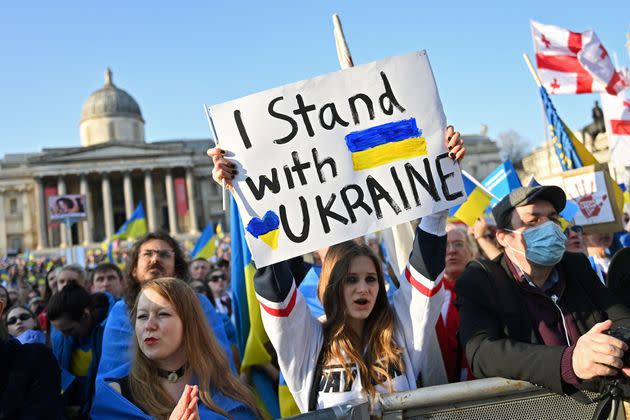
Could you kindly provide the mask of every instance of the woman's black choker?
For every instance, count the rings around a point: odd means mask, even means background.
[[[169,371],[157,368],[157,373],[159,377],[167,379],[169,382],[174,383],[180,380],[183,376],[187,369],[187,363],[178,369],[174,371]]]

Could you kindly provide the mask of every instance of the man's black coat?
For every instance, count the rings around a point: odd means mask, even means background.
[[[461,320],[459,336],[473,374],[476,378],[495,377],[523,380],[545,387],[557,393],[572,395],[577,391],[576,387],[564,383],[561,378],[561,359],[565,346],[547,346],[543,344],[536,328],[531,322],[522,291],[506,265],[503,254],[494,260],[508,275],[493,279],[477,262],[471,262],[456,283],[457,305]],[[564,308],[572,313],[580,334],[584,334],[597,323],[611,319],[614,326],[630,326],[630,309],[623,305],[621,300],[601,283],[584,254],[566,253],[556,266],[567,283],[561,299]],[[598,389],[594,383],[584,388]]]

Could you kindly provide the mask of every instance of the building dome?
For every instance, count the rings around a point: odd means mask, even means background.
[[[130,94],[114,85],[111,70],[107,68],[105,74],[105,83],[103,87],[91,94],[83,106],[80,123],[81,139],[81,145],[86,146],[115,141],[144,143],[144,121],[138,104]]]
[[[105,74],[105,83],[103,87],[90,95],[83,107],[82,112],[81,121],[92,118],[121,116],[128,117],[134,117],[143,121],[139,105],[127,92],[114,85],[111,71],[108,67]]]

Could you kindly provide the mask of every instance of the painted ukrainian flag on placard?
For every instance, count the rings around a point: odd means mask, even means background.
[[[462,171],[462,176],[467,198],[465,202],[458,206],[453,208],[449,211],[449,215],[452,216],[470,226],[474,224],[478,218],[482,217],[486,209],[490,203],[492,197],[477,184],[469,175]]]
[[[426,141],[422,136],[422,131],[417,126],[415,118],[389,123],[350,133],[345,138],[345,142],[352,156],[353,166],[355,171],[373,168],[398,160],[413,158],[427,154]]]

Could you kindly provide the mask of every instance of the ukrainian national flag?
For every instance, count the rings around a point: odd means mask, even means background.
[[[496,205],[499,201],[513,190],[522,187],[521,182],[511,161],[507,160],[502,163],[480,183],[494,196],[491,201],[491,206]]]
[[[142,204],[140,202],[130,217],[119,229],[110,240],[119,239],[131,239],[143,236],[147,234],[147,225],[145,212]]]
[[[113,241],[121,239],[132,239],[147,235],[147,225],[145,212],[142,203],[140,202],[130,217],[108,241],[106,248],[107,250],[107,258],[111,263],[115,263],[113,255]]]
[[[211,258],[215,253],[217,246],[216,244],[217,240],[212,222],[208,224],[204,229],[201,235],[197,241],[191,253],[193,259],[199,258],[203,258],[207,260]]]
[[[563,171],[575,169],[599,163],[596,159],[575,136],[558,115],[552,102],[544,87],[542,85],[540,89],[543,105],[549,126],[550,137]],[[617,202],[621,211],[623,211],[623,193],[619,185],[613,183],[613,190]]]
[[[266,346],[270,346],[269,340],[262,324],[259,304],[256,298],[254,287],[254,275],[256,270],[253,263],[250,251],[245,240],[245,233],[235,200],[231,198],[230,206],[231,222],[231,278],[235,309],[235,315],[238,343],[241,354],[241,372],[250,369],[251,373],[251,381],[261,407],[265,412],[267,417],[279,418],[280,414],[277,391],[274,383],[268,376],[256,369],[250,368],[271,362],[271,357]]]
[[[627,188],[625,184],[626,183],[623,183],[619,184],[619,185],[621,192],[622,190],[623,196],[623,203],[626,204],[630,204],[630,192]]]
[[[422,136],[422,131],[417,126],[415,118],[388,123],[363,130],[350,133],[345,137],[346,144],[352,156],[353,166],[355,171],[372,168],[403,159],[407,159],[427,154],[426,141]]]
[[[482,217],[492,198],[492,195],[478,182],[474,178],[464,171],[462,171],[462,175],[464,186],[467,196],[466,201],[458,206],[451,208],[449,212],[449,216],[452,216],[468,225],[471,226],[476,222],[478,218]]]

